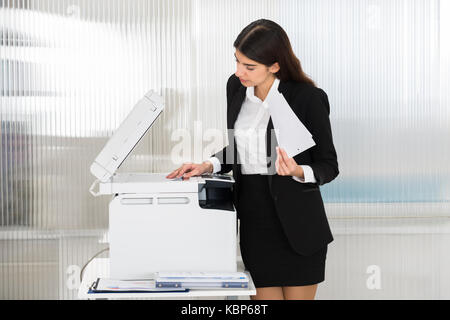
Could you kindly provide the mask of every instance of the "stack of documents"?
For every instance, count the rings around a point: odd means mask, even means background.
[[[183,291],[187,292],[188,290],[184,288],[156,288],[154,279],[142,280],[116,280],[112,279],[98,278],[92,285],[89,290],[89,293],[109,293],[118,292],[116,293],[125,292],[129,293],[146,292],[183,292]]]
[[[155,274],[156,288],[169,288],[173,289],[175,288],[200,289],[223,288],[248,288],[249,279],[244,272],[228,272],[222,273],[200,272],[159,272]]]

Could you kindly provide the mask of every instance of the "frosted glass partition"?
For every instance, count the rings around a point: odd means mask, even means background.
[[[0,299],[76,299],[81,269],[93,255],[108,247],[108,197],[93,198],[88,191],[94,178],[89,171],[90,164],[135,103],[151,88],[165,97],[166,109],[122,166],[120,172],[168,172],[184,161],[200,161],[226,145],[226,81],[235,68],[233,41],[241,30],[254,19],[267,18],[276,21],[285,28],[303,68],[328,95],[331,106],[331,121],[340,170],[337,180],[321,188],[335,240],[330,246],[326,280],[319,288],[318,298],[450,298],[450,277],[443,273],[450,265],[445,253],[449,249],[450,184],[450,3],[444,0],[386,0],[382,1],[340,0],[268,0],[262,1],[174,0],[132,1],[110,0],[1,0],[0,9]],[[377,266],[381,271],[381,286],[369,285]]]

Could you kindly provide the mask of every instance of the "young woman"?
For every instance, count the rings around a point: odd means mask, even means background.
[[[326,216],[319,186],[332,181],[339,173],[336,153],[333,143],[329,115],[330,109],[326,93],[315,85],[303,72],[299,61],[292,51],[290,42],[284,30],[274,22],[262,19],[250,24],[240,33],[234,43],[237,67],[235,74],[230,77],[227,84],[227,123],[230,144],[210,159],[200,164],[186,163],[169,174],[167,178],[183,177],[184,179],[205,173],[226,173],[232,170],[235,181],[233,193],[235,206],[240,223],[240,245],[243,262],[253,279],[257,293],[251,299],[314,299],[318,284],[324,280],[327,246],[333,239]],[[312,135],[314,146],[290,158],[283,149],[277,146],[276,135],[272,134],[274,127],[269,109],[274,112],[283,105],[267,105],[276,101],[267,98],[279,93],[296,116]],[[250,147],[262,138],[267,150]]]

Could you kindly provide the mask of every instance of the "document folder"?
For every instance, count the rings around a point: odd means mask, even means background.
[[[89,289],[88,293],[149,293],[156,292],[160,293],[181,292],[188,292],[190,289],[182,288],[156,288],[154,279],[144,280],[116,280],[110,279],[98,278],[93,283]]]
[[[248,288],[248,278],[246,274],[242,272],[216,273],[199,272],[160,272],[156,274],[155,283],[157,288],[186,288],[199,289],[203,288],[207,289],[216,288]]]

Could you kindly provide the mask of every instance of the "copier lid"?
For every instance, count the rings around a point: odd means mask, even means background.
[[[162,97],[150,90],[133,108],[126,118],[112,136],[98,155],[90,168],[91,173],[101,182],[105,182],[109,180],[148,130],[161,113],[164,108],[164,102]]]

